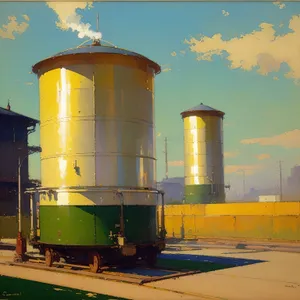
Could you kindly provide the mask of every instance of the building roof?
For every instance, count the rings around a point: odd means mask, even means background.
[[[182,118],[184,118],[190,116],[206,115],[213,116],[218,116],[224,118],[222,117],[226,114],[225,113],[219,110],[217,110],[209,106],[207,106],[202,103],[200,105],[193,107],[182,112],[181,113]]]
[[[28,123],[33,125],[39,123],[39,121],[37,120],[23,115],[7,109],[0,107],[0,116],[5,116],[10,117],[23,119],[23,121],[28,122]]]
[[[140,54],[131,51],[116,47],[106,46],[101,45],[97,44],[95,45],[91,44],[93,45],[87,45],[79,47],[68,49],[64,51],[58,53],[53,56],[47,58],[35,64],[32,68],[33,73],[38,73],[38,71],[42,65],[43,64],[52,60],[54,60],[60,57],[78,55],[90,55],[102,53],[103,54],[114,54],[130,56],[136,57],[144,60],[148,61],[149,65],[151,65],[155,71],[156,74],[160,73],[161,69],[161,67],[155,62]]]

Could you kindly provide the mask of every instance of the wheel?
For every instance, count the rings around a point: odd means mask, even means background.
[[[45,251],[45,263],[47,267],[51,267],[53,265],[54,259],[54,254],[52,250],[53,249],[48,249],[48,247]]]
[[[100,271],[101,263],[101,257],[99,253],[97,252],[91,252],[89,255],[89,263],[90,271],[94,273],[98,273],[96,272]]]
[[[158,253],[156,249],[152,248],[150,248],[147,252],[145,259],[148,266],[150,267],[154,267],[157,261],[157,255]]]

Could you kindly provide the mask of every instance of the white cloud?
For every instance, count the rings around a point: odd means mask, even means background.
[[[271,157],[271,155],[269,154],[264,153],[262,154],[256,155],[256,158],[259,160],[263,160],[272,158]]]
[[[202,36],[198,39],[193,37],[189,40],[184,41],[189,45],[191,51],[197,53],[197,60],[212,61],[213,55],[222,56],[227,53],[229,55],[225,58],[230,62],[229,69],[242,69],[246,71],[250,71],[254,68],[258,68],[257,72],[262,75],[266,75],[272,72],[278,72],[283,63],[287,64],[289,70],[284,77],[294,79],[296,84],[300,78],[300,50],[300,15],[294,15],[289,22],[289,28],[291,32],[277,36],[272,24],[262,23],[259,25],[260,29],[228,40],[223,40],[220,32],[211,37],[207,36]]]
[[[33,85],[33,82],[25,82],[25,84],[29,86]]]
[[[230,15],[230,13],[224,10],[222,10],[222,14],[226,17]]]
[[[30,21],[30,19],[28,15],[25,14],[21,16],[23,17],[25,21]]]
[[[177,54],[174,50],[171,54],[171,56],[175,57]]]
[[[62,30],[67,30],[71,29],[73,32],[77,32],[79,38],[89,37],[91,39],[101,39],[103,35],[99,32],[96,32],[90,29],[91,25],[87,23],[86,24],[81,21],[82,16],[77,13],[77,8],[82,10],[87,9],[91,9],[93,6],[92,2],[46,2],[48,7],[54,10],[58,17],[58,22],[55,23],[57,27]]]
[[[164,68],[163,67],[162,72],[169,72],[173,69],[169,68]]]
[[[169,166],[173,166],[177,167],[180,166],[184,166],[184,161],[180,160],[181,161],[169,161],[168,164]]]
[[[239,155],[239,151],[233,151],[231,152],[224,152],[224,157],[227,158],[233,158]]]
[[[226,165],[225,168],[225,174],[231,174],[236,173],[241,174],[245,173],[245,175],[251,175],[263,169],[263,166],[261,165],[257,165],[258,164],[254,165]]]
[[[186,52],[185,50],[181,50],[180,52],[183,56],[184,54],[185,56]]]
[[[258,138],[240,140],[242,144],[259,144],[263,146],[279,146],[285,148],[300,148],[300,129],[294,129],[296,130],[289,131],[275,136]]]
[[[24,33],[27,29],[29,26],[29,24],[25,22],[21,22],[19,23],[17,22],[17,18],[14,16],[9,16],[8,18],[9,22],[6,24],[2,25],[2,26],[0,29],[0,38],[7,39],[15,40],[15,33],[20,34]]]
[[[284,9],[286,6],[284,3],[277,1],[272,3],[280,9]]]

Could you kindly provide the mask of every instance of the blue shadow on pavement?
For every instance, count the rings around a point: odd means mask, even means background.
[[[154,269],[138,268],[133,269],[129,269],[117,268],[116,272],[120,272],[128,274],[133,274],[142,276],[146,276],[157,277],[169,275],[177,273],[177,271],[162,270],[158,269],[159,270]]]
[[[265,262],[266,261],[260,260],[249,259],[241,258],[225,257],[211,256],[201,255],[179,254],[160,254],[159,257],[160,259],[164,259],[187,261],[191,261],[207,263],[214,263],[223,265],[242,266]]]

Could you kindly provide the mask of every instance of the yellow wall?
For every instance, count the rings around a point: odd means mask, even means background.
[[[279,240],[292,241],[300,241],[300,202],[284,202],[280,203],[251,203],[217,204],[175,205],[167,205],[165,208],[165,223],[168,237],[192,239],[204,237],[209,238],[239,238]],[[17,225],[15,217],[0,217],[0,238],[15,238],[17,233]],[[29,236],[30,221],[28,217],[24,217],[23,224],[25,235]]]
[[[215,204],[175,205],[167,205],[165,208],[165,223],[168,237],[192,239],[204,237],[207,238],[239,238],[276,240],[295,241],[300,241],[300,202],[283,202],[279,203],[245,203]]]

